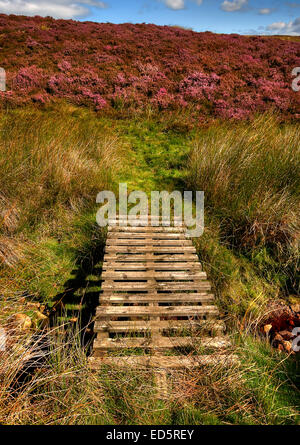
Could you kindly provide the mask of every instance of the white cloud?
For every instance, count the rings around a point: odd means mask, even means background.
[[[299,17],[294,20],[289,22],[275,22],[267,26],[266,30],[276,34],[287,35],[292,35],[296,36],[300,35],[300,17]]]
[[[83,17],[89,14],[91,5],[98,8],[105,8],[106,4],[102,1],[94,0],[50,0],[52,1],[44,0],[0,0],[0,13],[25,15],[30,16],[38,15],[43,16],[51,16],[55,18],[59,18],[68,19],[78,17]]]
[[[224,0],[221,6],[221,7],[224,11],[229,12],[241,11],[246,9],[248,5],[248,0]]]
[[[185,4],[184,0],[165,0],[165,3],[168,8],[175,10],[179,10],[184,9],[185,5]]]
[[[163,0],[165,4],[169,9],[176,10],[181,10],[185,8],[186,6],[186,1],[184,0]],[[198,6],[202,5],[203,1],[204,0],[192,0],[195,1]]]
[[[269,25],[268,25],[267,29],[270,30],[280,30],[286,27],[288,25],[284,22],[274,22],[273,24]]]
[[[263,15],[267,15],[272,13],[273,10],[270,8],[263,8],[259,10],[259,14]]]

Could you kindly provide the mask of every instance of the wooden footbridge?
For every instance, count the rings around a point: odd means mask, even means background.
[[[191,240],[187,237],[184,226],[166,227],[162,225],[155,227],[150,225],[131,227],[122,227],[118,224],[119,220],[114,220],[109,227],[102,273],[103,281],[99,304],[97,309],[94,329],[97,335],[93,347],[93,353],[90,359],[91,367],[96,369],[103,364],[126,366],[161,368],[159,369],[190,367],[231,362],[231,357],[225,352],[231,343],[224,335],[224,323],[218,320],[219,312],[214,303],[214,297],[211,292],[211,286],[200,264]]]

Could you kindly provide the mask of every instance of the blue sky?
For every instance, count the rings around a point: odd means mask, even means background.
[[[58,18],[69,18],[102,22],[122,23],[126,22],[139,23],[143,22],[164,25],[180,25],[199,31],[209,30],[220,33],[271,34],[283,34],[300,35],[300,0],[176,0],[78,0],[0,0],[0,12],[10,14],[38,15],[45,16],[49,15]]]

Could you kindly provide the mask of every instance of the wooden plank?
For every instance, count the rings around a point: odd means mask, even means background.
[[[224,322],[217,320],[191,320],[166,320],[152,321],[150,320],[146,321],[142,320],[126,321],[96,320],[94,328],[95,332],[104,331],[115,333],[124,333],[159,330],[159,331],[170,330],[195,330],[212,331],[219,334],[225,330],[225,326]]]
[[[140,215],[139,217],[145,219],[151,220],[152,219],[159,220],[164,219],[165,221],[168,217],[164,216],[166,215],[158,214],[160,215]],[[129,213],[126,214],[115,214],[117,215],[112,218],[108,218],[111,220],[112,219],[122,219],[120,220],[127,219],[133,219],[137,218],[137,216]],[[183,216],[179,216],[172,214],[171,217],[172,219],[177,220],[182,220]]]
[[[173,317],[184,316],[188,316],[192,317],[197,316],[204,316],[208,314],[217,315],[219,314],[217,307],[213,305],[207,305],[205,306],[159,306],[155,307],[145,306],[99,306],[96,311],[96,317],[104,317],[108,316],[112,317],[121,316],[119,317],[144,316],[169,316]]]
[[[160,216],[151,215],[147,216],[142,215],[138,216],[128,215],[121,216],[117,215],[116,217],[110,218],[108,219],[109,223],[115,224],[116,223],[127,223],[125,222],[132,223],[136,223],[143,222],[156,224],[158,223],[163,225],[164,223],[173,222],[177,224],[183,225],[184,223],[184,218],[175,216],[171,215],[173,216],[168,217],[160,215]]]
[[[162,282],[158,282],[156,283],[157,287],[158,290],[165,291],[171,291],[175,292],[182,291],[194,291],[207,290],[211,290],[211,285],[209,281],[207,281],[200,279],[200,280],[196,278],[191,282],[179,282],[181,281],[173,282],[168,282],[166,281]]]
[[[195,291],[189,292],[164,292],[166,291],[160,292],[156,289],[147,291],[148,292],[142,292],[139,294],[136,292],[125,292],[113,289],[108,289],[110,290],[105,290],[100,293],[100,297],[108,297],[112,296],[129,297],[153,298],[157,297],[162,298],[173,296],[176,300],[181,298],[183,303],[187,299],[194,297],[199,297],[208,295],[206,290]]]
[[[124,220],[111,220],[107,223],[109,228],[114,227],[122,227],[120,228],[129,227],[133,228],[146,227],[151,227],[149,228],[158,227],[167,228],[173,227],[177,229],[180,228],[184,229],[185,228],[184,224],[183,224],[178,221],[179,222],[170,221],[170,222],[166,220],[164,221],[157,221],[153,222],[140,219],[142,220],[132,220],[128,221]]]
[[[170,261],[174,262],[181,262],[185,261],[189,262],[198,260],[197,254],[185,254],[183,251],[181,254],[177,254],[171,255],[166,254],[158,255],[150,254],[147,260],[149,262],[160,262],[158,263],[164,262],[169,263]],[[142,251],[140,254],[131,254],[129,255],[125,253],[119,254],[113,253],[115,254],[106,254],[103,261],[107,262],[113,261],[115,262],[119,261],[120,262],[127,262],[129,263],[138,261],[145,262],[145,255]]]
[[[196,250],[194,246],[181,246],[175,247],[177,246],[172,247],[168,246],[155,246],[157,247],[149,246],[132,246],[134,247],[126,246],[113,246],[107,245],[104,252],[111,253],[115,252],[120,253],[132,253],[134,254],[139,252],[142,253],[155,253],[155,252],[168,254],[173,253],[185,253],[189,252],[196,253]]]
[[[165,227],[159,226],[155,227],[150,226],[140,227],[123,227],[114,225],[114,226],[109,225],[108,227],[108,231],[111,232],[126,232],[147,233],[151,232],[152,233],[185,233],[186,229],[183,227]]]
[[[104,261],[102,265],[102,271],[115,270],[149,270],[171,270],[169,271],[178,270],[189,270],[194,271],[192,270],[201,271],[202,269],[200,262],[180,262],[182,263],[174,262],[163,262],[157,263],[144,261],[142,262],[133,262],[129,263],[123,262],[108,262]]]
[[[130,271],[122,272],[124,271],[117,272],[108,270],[102,273],[102,279],[114,279],[112,280],[121,279],[127,280],[130,279],[140,279],[153,278],[157,279],[180,280],[189,280],[197,278],[201,280],[206,280],[207,276],[205,272],[200,271],[187,271],[179,272],[171,271],[163,272],[159,271],[159,272],[151,270],[147,271]]]
[[[211,286],[208,281],[190,282],[157,282],[153,284],[146,282],[114,282],[110,283],[106,280],[102,285],[101,290],[113,290],[117,292],[120,291],[124,292],[132,291],[136,292],[141,291],[152,291],[156,289],[166,291],[196,291],[211,290]]]
[[[214,301],[214,296],[211,294],[202,293],[188,294],[173,294],[142,294],[138,295],[132,294],[108,294],[101,295],[100,303],[105,304],[110,302],[111,303],[142,302],[140,303],[155,302],[159,302],[182,303],[193,302],[210,303]]]
[[[149,219],[159,219],[163,218],[166,219],[166,216],[160,213],[157,215],[141,215],[142,218]],[[126,218],[130,219],[131,218],[136,218],[136,216],[134,216],[127,212],[128,213],[122,214],[117,214],[116,212],[116,216],[114,218],[118,219],[122,219]],[[178,220],[182,219],[182,215],[181,217],[173,214],[172,217],[173,218],[177,220]]]
[[[157,247],[171,246],[172,247],[183,247],[185,250],[185,246],[193,246],[192,241],[184,239],[186,240],[176,239],[169,240],[139,239],[127,239],[111,238],[106,241],[106,246],[145,246],[143,247],[153,246],[153,250],[156,250]]]
[[[176,356],[161,356],[157,355],[129,356],[111,357],[107,356],[102,358],[90,357],[89,360],[89,365],[92,370],[98,370],[103,366],[120,367],[123,369],[129,368],[142,369],[152,368],[161,369],[192,369],[202,367],[227,367],[238,366],[239,361],[236,355],[228,354],[217,354],[213,355],[186,356],[184,355]]]
[[[197,348],[199,347],[217,349],[221,349],[230,347],[231,343],[229,339],[224,337],[162,337],[158,338],[144,337],[131,338],[127,337],[117,337],[115,338],[108,338],[99,340],[95,339],[94,345],[95,353],[98,350],[137,348],[161,350],[183,347],[189,347],[191,346]]]
[[[115,231],[113,232],[109,232],[107,236],[107,240],[114,239],[120,239],[129,240],[136,239],[140,239],[167,240],[187,240],[186,236],[182,233],[170,232],[165,233],[165,232],[158,233],[144,232],[146,233],[132,232],[127,233],[125,232],[119,232]]]

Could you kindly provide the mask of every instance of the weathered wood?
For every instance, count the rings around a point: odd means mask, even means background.
[[[194,320],[190,319],[186,320],[164,320],[154,321],[150,320],[146,321],[142,320],[126,321],[99,320],[96,320],[94,330],[97,332],[104,331],[112,333],[124,333],[129,334],[132,332],[143,332],[147,331],[152,332],[156,330],[163,331],[173,330],[178,331],[190,330],[195,331],[208,331],[219,335],[226,330],[224,322],[216,320]]]
[[[185,278],[181,277],[166,279],[147,277],[145,274],[144,278],[125,278],[127,279],[116,278],[112,279],[110,285],[106,280],[102,287],[102,291],[128,292],[130,291],[135,292],[154,292],[155,290],[163,292],[172,292],[176,293],[181,292],[195,292],[199,291],[210,290],[211,288],[210,282],[201,278]]]
[[[206,280],[207,276],[205,272],[191,271],[177,272],[171,271],[173,272],[164,272],[150,271],[150,270],[146,272],[142,271],[128,271],[124,272],[122,271],[118,272],[114,271],[106,271],[102,273],[102,279],[114,279],[112,280],[121,279],[125,280],[132,279],[143,279],[146,275],[148,279],[149,278],[173,280],[189,280],[197,278],[201,280]]]
[[[146,227],[152,227],[150,228],[162,226],[163,227],[180,228],[184,229],[184,224],[183,224],[179,221],[166,221],[168,220],[161,221],[155,220],[157,221],[152,222],[149,220],[138,219],[136,220],[110,220],[109,223],[109,227],[117,227],[118,229],[123,227],[127,227],[129,226],[133,228]]]
[[[148,219],[143,226],[120,226],[123,218],[116,218],[108,228],[108,234],[103,265],[102,284],[98,307],[96,311],[94,327],[97,337],[94,343],[94,357],[99,357],[91,361],[93,368],[98,367],[102,364],[116,364],[117,357],[108,357],[109,351],[125,351],[136,348],[162,353],[170,349],[179,348],[206,348],[220,349],[227,348],[230,344],[229,340],[220,336],[224,331],[224,324],[216,319],[219,314],[218,308],[213,304],[215,298],[209,293],[211,286],[199,262],[195,247],[187,236],[183,226],[151,226]],[[161,368],[189,366],[196,366],[196,358],[184,357],[180,365],[180,357],[155,357],[149,366],[149,358],[144,355],[137,357],[123,357],[125,361],[117,362],[124,365],[141,367],[150,366]],[[210,356],[202,356],[198,361],[199,365],[219,363],[219,357],[216,361]],[[110,336],[117,333],[122,334],[121,338]],[[202,337],[203,331],[212,336]],[[163,224],[162,219],[157,219],[157,224]]]
[[[182,227],[164,227],[160,226],[156,227],[147,226],[143,227],[129,227],[131,226],[124,227],[113,225],[109,225],[108,227],[108,231],[111,232],[124,232],[153,233],[184,233],[186,228]]]
[[[168,254],[173,253],[180,253],[184,251],[184,253],[196,253],[195,246],[154,246],[156,247],[150,246],[123,246],[107,245],[104,252],[111,253],[132,253],[134,254],[139,252],[142,253],[164,253]]]
[[[170,261],[174,262],[193,261],[198,261],[198,258],[196,254],[185,254],[183,251],[181,254],[177,254],[171,255],[167,254],[155,255],[150,253],[146,261],[153,262],[165,262],[169,263]],[[145,259],[145,254],[142,252],[138,254],[131,254],[125,253],[119,254],[113,253],[115,254],[105,254],[105,261],[107,262],[111,261],[116,262],[120,261],[121,262],[127,262],[129,263],[138,261],[145,262],[146,258]]]
[[[107,317],[107,316],[114,317],[118,316],[120,317],[129,316],[127,317],[136,316],[159,316],[163,317],[168,316],[175,317],[188,316],[192,317],[197,316],[204,316],[208,314],[218,315],[219,312],[216,306],[212,305],[207,305],[205,306],[159,306],[155,307],[145,306],[102,306],[98,307],[96,312],[96,316]]]
[[[109,290],[119,291],[126,292],[133,291],[138,292],[145,291],[152,291],[156,289],[163,291],[196,291],[211,290],[211,286],[209,282],[200,280],[197,282],[158,282],[154,284],[146,281],[142,282],[135,281],[135,282],[118,281],[109,283],[108,281],[105,281],[102,286],[102,291]]]
[[[169,294],[162,293],[154,294],[156,293],[138,294],[118,294],[106,293],[101,295],[100,299],[100,303],[121,303],[138,302],[142,303],[155,302],[159,302],[182,303],[193,302],[210,303],[214,301],[214,296],[210,294],[204,293],[195,293],[177,294],[173,293]]]
[[[191,240],[171,239],[172,240],[142,239],[119,239],[111,238],[107,240],[106,246],[108,247],[127,246],[131,247],[136,246],[148,247],[150,245],[156,250],[157,247],[181,247],[189,246],[194,248]]]
[[[113,357],[108,356],[101,358],[90,357],[89,364],[92,369],[97,370],[103,366],[119,367],[123,369],[127,367],[145,369],[149,368],[168,369],[190,369],[202,367],[217,367],[215,366],[227,367],[238,366],[238,360],[237,356],[230,354],[216,354],[214,355],[210,355],[188,356],[184,355],[176,356],[145,355],[141,356],[127,356]]]
[[[129,223],[142,222],[157,224],[162,225],[165,223],[173,222],[177,224],[184,225],[184,221],[182,217],[175,216],[171,216],[170,218],[163,216],[157,216],[151,215],[153,216],[148,216],[140,215],[142,216],[124,215],[117,215],[116,217],[110,218],[108,219],[109,223],[113,224],[118,223],[123,223],[128,225]]]
[[[107,239],[109,240],[114,239],[124,239],[129,240],[140,239],[167,240],[186,240],[186,236],[182,233],[170,232],[171,233],[160,232],[156,233],[148,232],[143,233],[141,232],[130,232],[128,233],[119,231],[115,231],[113,232],[109,232]]]
[[[186,347],[203,348],[220,349],[229,347],[231,343],[227,338],[223,337],[158,337],[153,338],[149,337],[130,338],[126,337],[117,337],[115,338],[108,338],[101,340],[95,340],[95,349],[106,349],[104,350],[113,349],[120,349],[137,348],[161,350]]]
[[[116,270],[120,271],[125,270],[158,270],[169,270],[171,271],[176,270],[201,271],[202,269],[200,263],[190,262],[160,262],[156,263],[152,262],[147,262],[146,260],[142,262],[132,262],[128,263],[124,262],[113,262],[115,261],[107,262],[102,263],[102,271]]]
[[[126,219],[130,220],[131,219],[135,219],[138,217],[127,212],[127,214],[118,214],[112,218],[109,218],[109,220],[115,219],[119,220],[120,218],[121,220]],[[140,215],[140,218],[151,220],[153,219],[158,220],[165,220],[168,218],[164,215],[160,214],[158,215]],[[174,215],[174,214],[169,217],[172,219],[177,220],[181,220],[183,219],[182,216]]]

